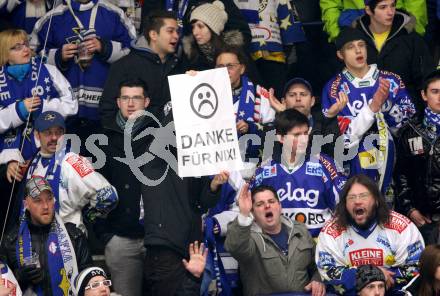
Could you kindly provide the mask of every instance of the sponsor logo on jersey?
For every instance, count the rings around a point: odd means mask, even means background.
[[[349,252],[349,256],[352,266],[358,266],[371,264],[377,266],[382,266],[384,262],[383,251],[382,249],[364,248],[366,249],[361,249]]]
[[[379,235],[376,240],[376,242],[389,249],[391,248],[390,243],[387,237],[385,236],[383,236]]]
[[[88,161],[77,155],[70,155],[66,160],[75,170],[80,176],[82,178],[87,175],[93,172],[94,170],[90,163]]]
[[[330,175],[331,180],[334,180],[338,175],[336,168],[334,167],[332,163],[321,155],[320,156],[320,161],[325,168],[328,172]]]
[[[270,178],[277,175],[277,169],[276,165],[271,165],[273,166],[265,167],[263,170],[263,179],[266,178]]]
[[[378,79],[380,72],[377,68],[376,68],[372,76],[373,79],[376,80]]]
[[[304,172],[308,175],[317,176],[322,176],[323,174],[322,167],[319,163],[313,162],[307,162],[306,165],[306,172]]]
[[[283,208],[282,213],[287,217],[298,222],[304,223],[310,229],[314,229],[321,228],[327,221],[332,216],[324,210],[313,210],[309,209],[291,208]]]
[[[337,225],[334,221],[332,221],[326,226],[321,230],[334,238],[336,238],[341,235],[344,230],[345,232],[345,228],[342,228]]]
[[[419,137],[409,138],[408,141],[409,146],[410,150],[413,155],[419,155],[424,153],[422,136],[421,138],[419,135]]]
[[[368,80],[363,80],[365,81],[360,81],[359,83],[359,87],[365,87],[370,86],[370,81]]]
[[[318,264],[319,268],[323,269],[327,266],[335,266],[336,264],[335,260],[331,254],[327,252],[321,251],[320,250],[319,255]]]
[[[409,245],[407,248],[408,256],[406,260],[406,263],[414,263],[418,262],[421,254],[423,250],[423,245],[421,241],[418,241],[414,243]]]
[[[314,207],[318,204],[319,198],[319,194],[320,194],[319,190],[315,190],[311,189],[310,190],[306,190],[303,188],[297,188],[292,191],[292,187],[291,182],[286,182],[287,190],[285,188],[281,188],[277,191],[280,201],[281,202],[285,200],[290,201],[296,201],[300,202],[302,201],[306,202],[309,207]]]
[[[385,228],[392,229],[398,232],[398,233],[402,233],[407,227],[411,221],[406,217],[402,215],[395,212],[391,212],[389,220],[389,222],[385,223],[384,226]]]
[[[349,81],[353,81],[355,78],[348,70],[344,70],[343,73],[345,76]]]

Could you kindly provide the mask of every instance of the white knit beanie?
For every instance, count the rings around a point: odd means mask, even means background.
[[[191,14],[190,19],[190,23],[194,20],[199,20],[206,24],[212,31],[218,35],[223,31],[226,22],[228,18],[228,16],[225,10],[224,4],[220,1],[215,1],[212,3],[206,3],[199,6],[194,9]]]

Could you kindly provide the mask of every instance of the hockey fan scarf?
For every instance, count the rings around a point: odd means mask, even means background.
[[[436,113],[435,113],[428,107],[426,108],[425,108],[423,125],[427,128],[428,132],[427,134],[431,140],[433,140],[440,135],[440,114]]]
[[[78,272],[75,252],[67,231],[60,217],[56,213],[49,232],[46,246],[47,260],[47,265],[51,282],[52,295],[57,296],[69,296],[70,281],[74,279]],[[22,217],[20,225],[18,237],[16,245],[16,251],[18,263],[20,267],[24,265],[24,258],[32,256],[32,241],[28,223],[28,218]],[[33,295],[43,296],[44,292],[41,285],[37,285],[33,287]]]

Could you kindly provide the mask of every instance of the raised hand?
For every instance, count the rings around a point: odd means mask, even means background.
[[[204,247],[203,243],[200,244],[200,248],[198,241],[194,241],[196,242],[190,244],[189,249],[190,258],[189,262],[183,258],[182,262],[186,270],[190,272],[193,275],[198,278],[203,274],[205,267],[208,253],[208,249]]]
[[[213,178],[210,184],[210,188],[212,192],[214,192],[218,190],[220,186],[227,182],[227,181],[229,177],[229,172],[225,171],[222,171]]]
[[[249,185],[250,184],[246,183],[242,186],[238,200],[238,204],[240,212],[242,215],[248,217],[251,211],[252,207],[252,202],[251,193],[249,189]]]
[[[277,112],[282,112],[282,111],[286,110],[286,106],[284,102],[281,102],[275,97],[273,88],[270,88],[269,91],[269,102],[272,108]]]

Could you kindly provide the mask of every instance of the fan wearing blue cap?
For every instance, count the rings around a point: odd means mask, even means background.
[[[35,121],[34,125],[35,133],[35,138],[39,141],[40,149],[31,159],[26,171],[23,174],[23,179],[28,180],[36,175],[44,177],[51,185],[55,199],[55,209],[65,223],[70,222],[76,225],[80,229],[85,231],[85,227],[83,221],[83,207],[87,219],[92,221],[97,217],[104,217],[117,205],[118,197],[115,189],[101,174],[95,171],[91,163],[85,158],[69,150],[71,145],[63,145],[64,136],[66,129],[65,121],[61,115],[54,111],[47,111],[40,114]]]
[[[320,148],[322,152],[333,157],[334,153],[334,143],[340,134],[336,118],[324,117],[319,109],[312,110],[316,101],[311,84],[307,80],[297,77],[290,80],[285,84],[281,101],[280,101],[275,97],[273,89],[270,90],[269,95],[270,106],[278,113],[288,109],[295,109],[305,115],[309,120],[309,124],[311,128],[310,137],[310,148],[313,141],[314,136],[317,135],[324,137],[331,135],[332,139],[331,142],[318,141],[314,143],[315,147],[311,147],[312,151],[319,151],[315,149]]]

